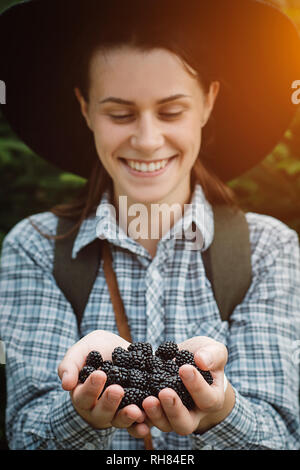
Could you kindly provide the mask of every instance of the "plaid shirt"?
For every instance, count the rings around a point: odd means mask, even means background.
[[[111,214],[103,209],[108,201],[108,193],[104,194],[97,212],[83,222],[73,248],[73,257],[83,247],[99,236],[105,237],[111,242],[114,268],[129,321],[133,341],[150,341],[154,347],[167,338],[178,343],[194,336],[208,336],[226,345],[229,356],[225,372],[235,391],[236,398],[235,407],[226,419],[201,435],[180,436],[172,432],[163,434],[156,428],[151,428],[155,449],[300,449],[298,389],[299,385],[300,311],[300,268],[298,235],[285,225],[272,217],[250,213],[246,215],[250,230],[253,278],[251,286],[242,303],[236,307],[229,322],[221,320],[210,284],[205,275],[201,254],[212,242],[214,229],[211,207],[204,198],[201,188],[198,184],[193,194],[192,204],[197,209],[184,216],[186,229],[194,221],[203,238],[197,250],[188,249],[189,240],[164,237],[159,241],[156,256],[152,259],[147,250],[134,240],[115,231],[116,226]],[[2,253],[0,279],[0,338],[5,342],[7,354],[6,370],[8,391],[7,412],[7,436],[11,449],[143,449],[143,439],[133,439],[125,429],[94,430],[74,411],[69,393],[63,390],[57,374],[57,367],[68,349],[83,336],[99,328],[118,334],[113,310],[101,265],[86,308],[79,333],[74,312],[53,278],[54,241],[42,237],[30,224],[27,217],[16,225],[5,238]],[[57,217],[49,211],[31,217],[45,233],[56,234]]]

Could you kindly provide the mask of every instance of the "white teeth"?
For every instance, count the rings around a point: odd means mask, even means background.
[[[127,160],[127,164],[133,169],[143,172],[153,172],[165,167],[169,160],[167,159],[156,163],[152,162],[149,164],[136,162],[134,161]]]

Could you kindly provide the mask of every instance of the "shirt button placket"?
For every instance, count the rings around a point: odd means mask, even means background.
[[[164,312],[162,303],[163,295],[163,280],[161,275],[157,267],[151,267],[149,270],[146,282],[146,301],[147,323],[147,341],[151,343],[155,350],[164,339]]]

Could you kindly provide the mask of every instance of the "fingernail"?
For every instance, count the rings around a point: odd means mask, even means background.
[[[164,397],[164,403],[168,406],[173,406],[175,402],[174,398],[170,397],[166,397],[165,399]]]
[[[98,385],[98,383],[97,374],[96,377],[93,373],[91,376],[91,383],[93,386]]]

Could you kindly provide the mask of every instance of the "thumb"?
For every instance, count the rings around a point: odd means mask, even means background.
[[[78,382],[78,377],[79,371],[77,367],[73,364],[72,363],[68,365],[61,363],[61,364],[58,369],[58,374],[61,380],[62,384],[62,388],[65,390],[70,391],[74,389]]]
[[[214,342],[215,343],[205,345],[205,346],[197,350],[194,356],[196,364],[203,370],[219,370],[224,368],[227,361],[228,355],[227,349],[222,343]]]
[[[63,389],[69,391],[70,391],[77,385],[79,372],[83,366],[85,361],[86,351],[83,352],[81,347],[77,347],[80,345],[78,343],[69,349],[61,362],[58,367],[58,374],[61,380]]]

